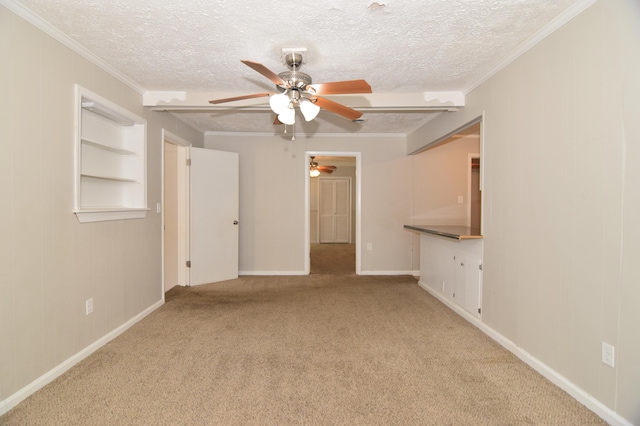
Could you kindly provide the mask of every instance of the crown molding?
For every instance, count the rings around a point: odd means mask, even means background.
[[[141,95],[148,91],[130,78],[104,61],[92,52],[47,22],[42,18],[20,3],[14,0],[0,0],[0,5],[4,6],[20,17],[56,40],[122,82]]]
[[[462,93],[468,94],[510,64],[527,51],[584,11],[598,0],[580,0],[572,5],[559,15],[546,26],[517,47],[514,51],[493,67],[489,71],[466,88]]]

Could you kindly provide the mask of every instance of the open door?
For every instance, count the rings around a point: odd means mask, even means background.
[[[238,278],[239,162],[237,153],[191,147],[190,152],[191,163],[190,178],[190,285],[197,285]]]

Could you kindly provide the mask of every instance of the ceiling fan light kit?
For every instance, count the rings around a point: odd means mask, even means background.
[[[278,115],[278,120],[282,123],[286,125],[291,125],[295,124],[295,110],[293,107],[289,107],[285,109]]]
[[[300,109],[306,121],[311,121],[316,118],[321,108],[311,101],[304,98],[300,103]]]
[[[362,113],[344,105],[319,96],[320,95],[352,94],[357,93],[372,93],[370,85],[364,80],[355,80],[316,84],[312,84],[312,78],[308,74],[298,71],[303,61],[303,55],[306,51],[306,48],[282,49],[286,65],[290,70],[277,74],[270,70],[262,64],[246,60],[240,61],[275,83],[277,93],[262,93],[208,101],[212,104],[216,104],[254,98],[264,96],[269,96],[269,104],[271,109],[277,116],[276,124],[295,125],[295,106],[299,107],[306,121],[313,121],[319,113],[320,109],[325,109],[353,121],[361,117]]]
[[[271,95],[269,101],[270,107],[275,114],[281,114],[285,112],[285,110],[289,108],[290,101],[288,96],[283,93],[279,94],[275,94]]]

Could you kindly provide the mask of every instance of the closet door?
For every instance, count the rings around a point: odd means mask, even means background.
[[[319,221],[319,239],[320,243],[349,243],[350,229],[350,207],[351,203],[350,192],[350,179],[346,178],[319,178],[319,210],[320,214]]]

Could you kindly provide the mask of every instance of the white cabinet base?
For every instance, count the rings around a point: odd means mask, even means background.
[[[479,239],[460,240],[423,233],[420,237],[420,279],[421,285],[440,295],[445,299],[457,304],[476,317],[481,317],[482,271],[481,272],[483,240]]]

